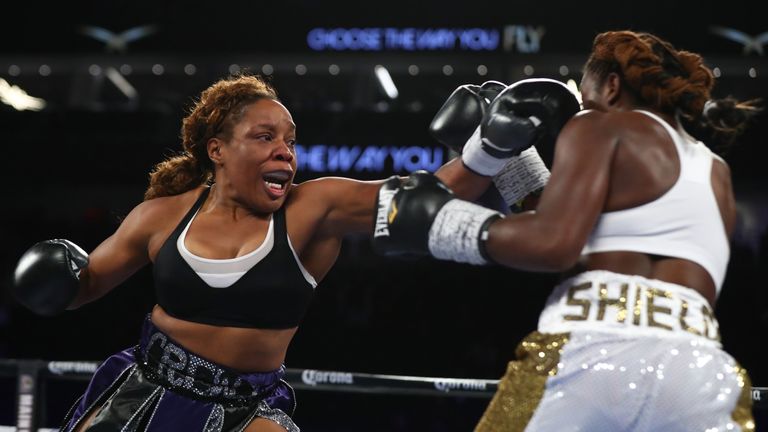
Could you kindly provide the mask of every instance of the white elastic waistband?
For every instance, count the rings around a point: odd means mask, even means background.
[[[553,290],[539,319],[538,330],[547,333],[556,333],[583,330],[618,332],[635,335],[649,335],[665,337],[688,337],[720,346],[719,327],[713,311],[706,299],[693,289],[663,281],[603,271],[587,271],[564,281]]]

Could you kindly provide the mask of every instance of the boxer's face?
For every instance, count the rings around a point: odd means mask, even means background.
[[[258,211],[273,212],[282,206],[292,185],[296,169],[295,143],[296,139],[296,127],[288,110],[279,102],[269,99],[261,99],[246,107],[241,119],[233,126],[230,139],[219,147],[220,164],[228,185],[234,189],[234,196],[245,205]]]

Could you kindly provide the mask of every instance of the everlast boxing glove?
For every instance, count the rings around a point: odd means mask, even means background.
[[[384,256],[397,257],[415,257],[429,255],[439,259],[475,264],[486,264],[489,260],[484,251],[484,244],[490,224],[502,216],[500,213],[454,197],[452,191],[435,176],[425,171],[418,171],[411,174],[400,186],[390,179],[380,189],[377,199],[378,206],[376,212],[373,245],[376,252]]]

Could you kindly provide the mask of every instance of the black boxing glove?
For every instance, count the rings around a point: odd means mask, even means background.
[[[439,142],[457,153],[461,153],[466,142],[472,135],[487,111],[490,104],[497,95],[506,88],[506,84],[496,81],[487,81],[480,86],[469,84],[459,86],[448,98],[439,110],[430,124],[429,129],[430,134]]]
[[[374,250],[381,255],[392,257],[414,257],[430,255],[439,259],[475,264],[486,264],[489,260],[483,249],[490,223],[503,216],[498,212],[455,198],[452,191],[435,176],[425,171],[418,171],[411,174],[401,186],[388,182],[381,187],[377,200],[378,206],[376,214],[373,241]]]
[[[491,103],[482,120],[480,129],[467,142],[462,154],[462,160],[467,167],[481,175],[495,176],[509,160],[534,145],[553,145],[561,128],[580,108],[578,101],[573,93],[562,83],[556,80],[536,78],[523,80],[513,84],[500,93]]]
[[[539,195],[548,181],[550,173],[538,150],[546,157],[553,155],[556,139],[565,123],[579,111],[580,105],[576,96],[565,84],[555,80],[535,78],[520,81],[511,86],[507,95],[512,109],[525,115],[534,116],[542,121],[541,134],[532,146],[523,151],[520,155],[512,157],[493,178],[494,184],[508,205],[514,212],[523,210],[522,203],[531,195]]]
[[[564,125],[581,109],[580,104],[575,94],[563,83],[557,80],[545,78],[532,78],[519,81],[511,85],[504,91],[505,97],[504,103],[517,115],[536,119],[542,123],[539,129],[540,133],[533,144],[544,152],[550,152],[554,146],[557,138]]]
[[[37,314],[49,316],[63,312],[72,302],[76,297],[80,287],[79,275],[81,270],[87,266],[89,261],[88,254],[73,242],[63,239],[55,239],[38,242],[26,251],[19,260],[14,273],[13,294],[19,302]]]

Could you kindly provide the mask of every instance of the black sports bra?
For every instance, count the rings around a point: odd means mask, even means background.
[[[223,288],[213,288],[204,282],[181,256],[177,248],[177,240],[191,219],[204,202],[211,188],[206,188],[160,249],[156,257],[153,270],[154,280],[158,304],[171,316],[184,320],[221,326],[274,329],[296,328],[303,317],[313,297],[314,287],[305,277],[297,258],[289,244],[286,227],[284,206],[274,213],[274,243],[271,251],[231,286]]]

